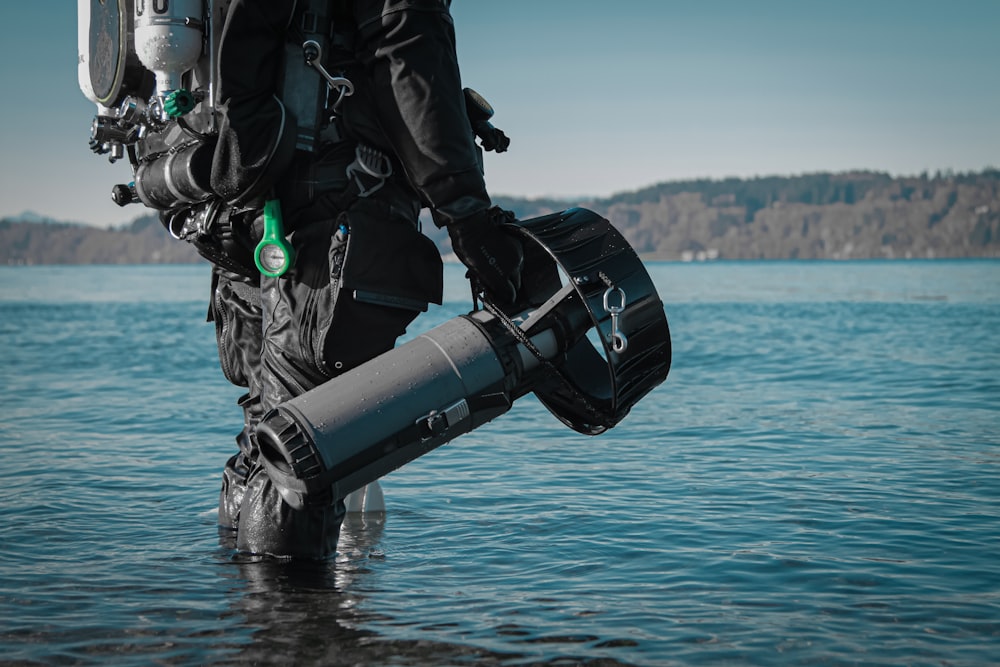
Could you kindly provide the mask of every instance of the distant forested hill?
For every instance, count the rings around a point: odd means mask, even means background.
[[[0,264],[17,265],[52,264],[117,264],[190,263],[201,259],[190,245],[173,239],[162,226],[156,215],[143,215],[127,226],[119,228],[97,228],[80,224],[49,222],[27,222],[10,219],[0,220]]]
[[[740,259],[798,259],[1000,257],[1000,170],[987,170],[979,173],[959,174],[949,173],[898,178],[879,172],[821,173],[800,176],[670,182],[582,204],[605,215],[643,256],[667,260],[709,258]],[[524,217],[561,208],[560,202],[526,202],[510,200],[500,201]]]
[[[717,259],[800,259],[1000,257],[1000,169],[966,174],[941,173],[895,178],[880,172],[822,173],[799,176],[669,182],[593,201],[533,200],[496,196],[496,203],[526,218],[582,204],[609,218],[643,257],[668,260]],[[0,264],[175,263],[202,261],[188,245],[171,238],[153,215],[145,215],[124,228],[105,229],[62,223],[0,220]],[[448,253],[447,234],[427,222],[424,229]]]

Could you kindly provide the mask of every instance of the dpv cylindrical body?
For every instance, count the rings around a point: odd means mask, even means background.
[[[488,336],[471,318],[458,317],[308,392],[286,402],[268,415],[257,429],[257,440],[269,475],[291,505],[302,506],[306,495],[324,496],[331,487],[335,498],[344,496],[451,439],[484,424],[510,409],[510,397],[504,387],[513,379]]]

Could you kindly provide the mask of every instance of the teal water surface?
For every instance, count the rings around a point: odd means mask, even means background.
[[[335,561],[311,566],[245,561],[219,545],[214,519],[221,465],[235,449],[239,390],[226,384],[217,367],[213,327],[205,322],[209,274],[204,266],[108,267],[0,267],[0,382],[5,398],[0,426],[0,664],[294,664],[973,665],[998,664],[1000,632],[1000,262],[991,261],[650,264],[674,334],[671,376],[611,432],[591,439],[568,431],[531,397],[521,400],[509,414],[385,477],[386,521],[349,519]],[[409,336],[468,310],[468,290],[458,266],[448,266],[446,305],[418,319]]]

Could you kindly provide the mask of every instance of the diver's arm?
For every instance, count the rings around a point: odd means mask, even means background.
[[[370,81],[379,123],[414,187],[427,207],[432,209],[436,224],[443,225],[484,212],[490,205],[465,104],[456,52],[454,27],[448,8],[450,3],[442,0],[356,0],[355,10],[359,28],[359,51]]]

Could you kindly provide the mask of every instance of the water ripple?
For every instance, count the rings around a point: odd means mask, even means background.
[[[12,663],[101,664],[421,664],[552,665],[770,664],[979,665],[992,662],[1000,632],[1000,442],[997,433],[1000,390],[1000,262],[653,266],[672,326],[675,357],[670,378],[608,435],[591,439],[566,430],[536,400],[524,398],[511,413],[385,478],[389,512],[385,521],[352,517],[345,525],[336,561],[293,565],[237,557],[216,534],[213,513],[221,464],[234,449],[239,393],[218,375],[212,327],[203,321],[207,278],[200,267],[89,267],[72,269],[80,286],[66,284],[67,271],[0,271],[4,464],[0,471],[0,652]],[[415,325],[409,337],[468,308],[456,299]]]

